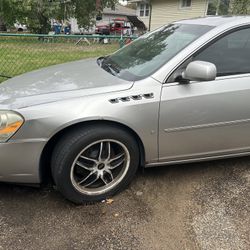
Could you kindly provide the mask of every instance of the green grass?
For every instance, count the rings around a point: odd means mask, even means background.
[[[77,39],[59,39],[51,41],[41,41],[36,38],[10,38],[0,37],[0,75],[3,75],[12,77],[30,71],[52,65],[73,61],[82,59],[86,58],[97,57],[109,54],[113,52],[119,48],[119,44],[115,43],[106,45],[97,43],[89,45],[83,42],[76,45]],[[0,76],[0,83],[7,79]]]

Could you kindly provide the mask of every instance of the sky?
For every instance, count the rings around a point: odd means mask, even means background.
[[[120,3],[124,5],[126,5],[127,1],[125,0],[126,1],[120,0],[119,1]]]

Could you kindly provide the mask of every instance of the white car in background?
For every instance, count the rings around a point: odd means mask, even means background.
[[[27,31],[27,26],[19,23],[15,23],[14,26],[16,29],[16,30],[20,32]]]

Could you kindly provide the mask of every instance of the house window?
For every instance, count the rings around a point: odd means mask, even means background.
[[[190,8],[192,4],[192,0],[181,0],[180,4],[181,8]]]
[[[140,4],[140,15],[141,17],[145,16],[149,16],[150,10],[149,4]]]
[[[145,11],[145,16],[149,16],[150,9],[149,4],[146,4]]]
[[[140,16],[144,16],[144,12],[145,4],[140,4]]]

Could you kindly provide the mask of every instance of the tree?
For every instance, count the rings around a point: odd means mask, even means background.
[[[0,5],[0,18],[8,27],[12,27],[15,22],[25,23],[31,31],[38,33],[45,33],[49,30],[50,26],[50,18],[54,17],[59,15],[60,5],[59,1],[43,0],[1,0]]]
[[[226,15],[230,12],[229,11],[230,0],[210,0],[208,6],[207,16],[208,15]]]
[[[0,3],[0,23],[3,25],[10,26],[14,24],[13,19],[15,22],[17,15],[17,6],[18,6],[20,1],[5,0],[1,0]]]
[[[8,26],[12,26],[16,22],[25,23],[32,32],[39,33],[48,33],[51,24],[50,21],[52,19],[64,20],[73,17],[77,18],[79,25],[83,27],[87,27],[91,25],[93,21],[93,19],[97,14],[100,11],[105,7],[109,7],[114,6],[117,2],[117,0],[101,0],[97,1],[93,0],[0,0],[0,16]],[[100,6],[96,9],[96,3],[99,2]]]
[[[86,28],[92,25],[93,25],[93,21],[98,14],[106,7],[114,7],[118,0],[83,0],[85,1],[79,0],[72,0],[68,1],[64,1],[61,6],[61,13],[62,15],[64,9],[64,17],[60,19],[67,19],[71,17],[73,17],[77,19],[79,26]]]
[[[49,32],[51,25],[51,21],[50,23],[51,18],[56,18],[59,16],[60,6],[60,2],[56,1],[40,0],[23,0],[22,6],[20,6],[19,11],[20,9],[20,14],[22,14],[23,20],[24,22],[26,19],[26,23],[30,30],[36,33],[44,34]]]
[[[234,0],[231,4],[231,8],[230,13],[234,15],[246,15],[250,13],[250,0]]]

